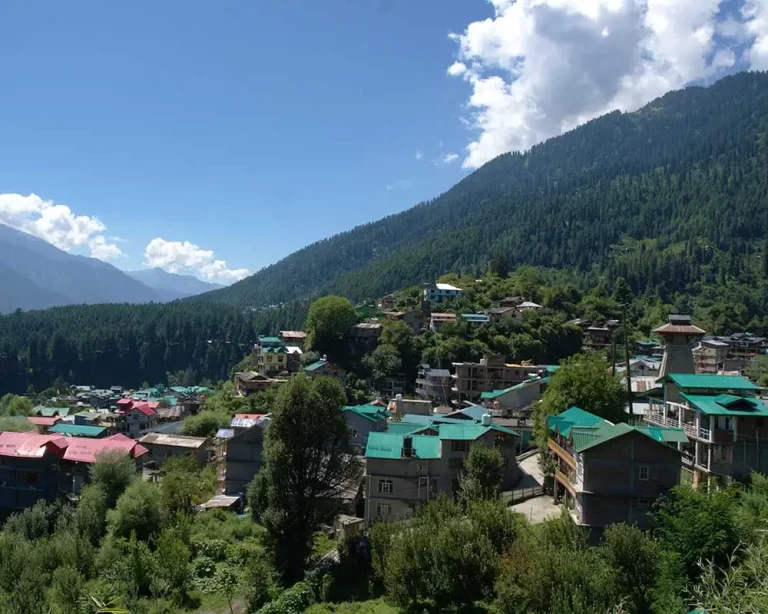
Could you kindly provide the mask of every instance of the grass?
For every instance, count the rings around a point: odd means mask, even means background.
[[[334,603],[322,603],[311,606],[306,612],[306,614],[400,614],[401,610],[393,606],[388,605],[381,599],[361,602],[353,602],[333,604]]]
[[[322,557],[337,547],[337,543],[335,537],[329,537],[328,532],[320,531],[315,534],[313,546],[313,557]]]

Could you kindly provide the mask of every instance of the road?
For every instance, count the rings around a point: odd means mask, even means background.
[[[542,495],[511,506],[510,509],[525,516],[529,523],[535,524],[560,517],[561,511],[560,507],[553,504],[551,495]],[[521,461],[520,466],[524,475],[517,489],[538,486],[543,486],[544,477],[538,463],[538,455],[534,455]]]

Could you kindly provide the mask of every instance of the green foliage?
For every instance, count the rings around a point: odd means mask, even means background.
[[[303,614],[315,601],[315,596],[313,588],[308,582],[298,582],[288,589],[282,592],[278,598],[265,606],[258,610],[258,614]]]
[[[669,496],[660,500],[653,511],[654,521],[654,534],[659,540],[663,548],[675,554],[681,562],[684,574],[690,581],[695,581],[700,573],[699,561],[711,561],[720,568],[727,566],[731,556],[736,550],[740,540],[739,526],[736,505],[736,490],[726,489],[708,493],[704,490],[694,490],[686,486],[681,486],[673,489]]]
[[[402,360],[396,348],[392,345],[380,343],[377,347],[371,354],[364,357],[363,364],[372,371],[375,380],[383,380],[396,377],[401,373],[402,365]]]
[[[307,347],[322,354],[326,354],[333,359],[338,359],[344,345],[343,340],[350,327],[358,321],[352,303],[346,298],[339,296],[325,296],[313,302],[309,309],[306,325],[307,333]]]
[[[33,412],[33,403],[29,398],[8,393],[0,398],[0,416],[30,416]]]
[[[161,492],[156,485],[137,480],[131,483],[119,498],[115,508],[108,513],[108,523],[111,531],[114,536],[126,539],[133,535],[143,542],[153,540],[161,530],[163,518],[161,503]]]
[[[604,541],[601,547],[603,555],[609,567],[614,569],[618,593],[627,597],[632,606],[631,612],[635,614],[650,614],[649,597],[658,579],[660,571],[660,546],[637,527],[620,524],[607,527],[604,536]]]
[[[213,496],[216,486],[215,466],[208,466],[203,468],[199,467],[195,459],[188,456],[182,457],[172,457],[166,460],[161,469],[162,476],[161,489],[163,506],[170,514],[185,513],[191,512],[192,506],[203,502]]]
[[[601,356],[594,354],[580,354],[567,359],[553,377],[534,413],[536,438],[541,449],[545,449],[547,436],[546,417],[550,415],[557,415],[574,405],[612,422],[620,422],[624,420],[623,410],[625,395],[617,376],[611,376],[609,364]]]
[[[166,592],[176,603],[183,603],[187,598],[187,593],[189,589],[189,573],[190,551],[177,530],[173,529],[166,529],[160,535],[157,541],[156,557],[157,557],[159,577],[165,582]]]
[[[768,386],[768,356],[762,355],[758,355],[751,362],[747,370],[747,374],[749,378],[756,382],[759,386],[764,387]]]
[[[342,493],[359,479],[361,469],[357,461],[349,455],[348,432],[346,421],[340,409],[346,399],[344,392],[336,380],[325,378],[310,380],[302,374],[283,384],[278,393],[270,425],[265,434],[262,472],[265,480],[266,500],[260,515],[266,531],[266,542],[274,558],[275,566],[287,582],[300,578],[311,554],[313,537],[321,524],[333,518]]]
[[[228,414],[220,411],[204,410],[195,415],[187,416],[184,420],[182,426],[182,434],[192,436],[209,438],[214,436],[219,428],[229,425],[232,417]]]
[[[136,466],[134,462],[127,454],[117,451],[107,451],[99,454],[95,463],[91,465],[89,470],[91,480],[94,486],[100,488],[106,499],[107,508],[112,508],[123,493],[136,477]]]
[[[479,443],[473,443],[464,462],[465,473],[460,478],[460,486],[462,498],[467,501],[471,501],[498,498],[503,478],[504,464],[504,459],[500,451]]]

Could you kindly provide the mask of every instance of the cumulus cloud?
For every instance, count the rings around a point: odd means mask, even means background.
[[[450,35],[458,45],[458,60],[447,69],[448,75],[465,80],[471,87],[466,121],[478,135],[468,146],[463,167],[475,168],[507,150],[524,149],[614,109],[633,110],[668,91],[691,83],[713,78],[739,63],[741,50],[745,49],[743,63],[754,69],[768,68],[768,0],[746,0],[740,12],[726,17],[720,13],[726,0],[488,0],[494,7],[494,17],[470,23],[462,33]]]
[[[188,241],[169,241],[159,237],[152,239],[145,249],[145,255],[146,265],[163,268],[173,273],[180,273],[198,275],[209,281],[226,284],[230,284],[242,279],[250,274],[249,270],[244,268],[236,269],[228,269],[226,261],[215,258],[213,250],[206,250]]]
[[[459,159],[460,156],[456,153],[449,153],[441,156],[435,163],[441,165],[446,165],[451,164]]]
[[[422,160],[424,156],[423,152],[421,150],[417,150],[415,154],[415,159],[418,160]]]
[[[104,236],[107,227],[95,216],[77,215],[67,205],[57,204],[50,200],[45,200],[35,194],[24,195],[12,193],[0,194],[0,222],[14,228],[36,236],[67,252],[76,247],[88,246],[93,257],[105,260],[116,259],[124,254],[114,243],[109,243]]]

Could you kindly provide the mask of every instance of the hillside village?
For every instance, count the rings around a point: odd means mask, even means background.
[[[132,389],[72,385],[33,406],[21,396],[3,401],[16,408],[0,422],[0,509],[5,516],[31,509],[39,502],[76,501],[87,491],[95,466],[112,454],[126,457],[141,481],[163,485],[170,462],[190,462],[188,471],[207,472],[206,486],[193,497],[197,514],[220,510],[240,513],[256,503],[250,492],[265,464],[265,448],[275,400],[284,386],[298,378],[313,381],[334,380],[342,386],[347,400],[337,408],[345,421],[351,453],[361,466],[333,491],[335,519],[326,529],[334,544],[357,543],[369,549],[371,532],[379,523],[414,518],[432,501],[463,499],[470,456],[478,446],[499,455],[498,495],[509,511],[523,513],[530,523],[552,522],[565,512],[575,525],[591,530],[594,540],[619,522],[647,529],[657,502],[681,484],[711,492],[748,479],[752,472],[768,473],[768,406],[761,396],[762,388],[744,375],[762,361],[767,339],[743,332],[711,338],[686,315],[669,314],[665,324],[627,334],[615,300],[607,296],[591,318],[577,317],[533,300],[541,296],[506,295],[487,300],[505,284],[491,278],[492,292],[465,291],[456,279],[384,296],[379,301],[354,306],[332,296],[334,325],[344,328],[324,339],[310,309],[307,330],[285,330],[259,337],[251,352],[233,369],[231,381],[213,386],[158,385]],[[546,400],[550,387],[561,387],[583,358],[591,365],[593,377],[609,382],[621,407],[609,419],[599,407],[569,405],[552,411]],[[531,356],[559,356],[557,361],[508,360],[519,349]],[[547,318],[558,327],[534,339],[528,332]],[[516,336],[526,335],[525,344],[515,345]],[[432,364],[414,358],[419,357],[434,356]]]

